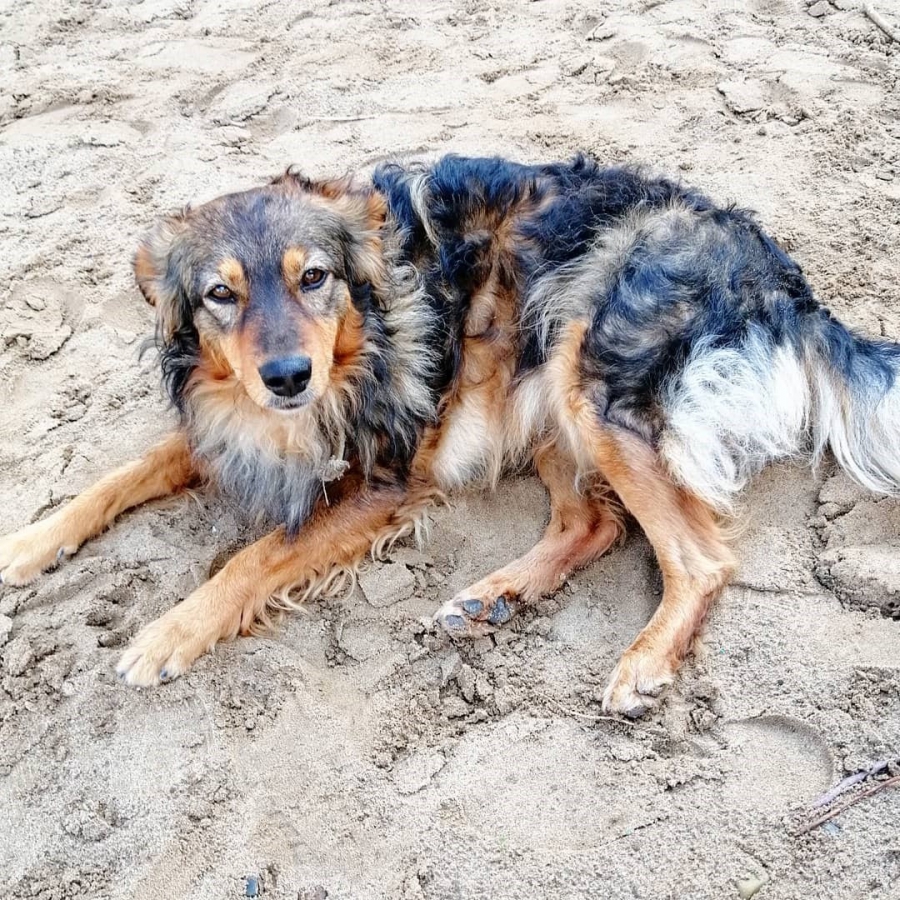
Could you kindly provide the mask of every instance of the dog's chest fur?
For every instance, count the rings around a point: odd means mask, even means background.
[[[188,433],[194,455],[203,465],[211,482],[247,517],[260,523],[282,524],[295,533],[306,520],[322,495],[324,484],[332,475],[329,465],[331,453],[312,414],[278,417],[255,406],[233,379],[222,381],[202,381],[191,393]]]
[[[473,481],[496,484],[503,472],[526,461],[533,443],[547,427],[547,407],[542,401],[546,373],[536,372],[520,382],[515,379],[518,342],[518,299],[513,289],[502,287],[493,276],[472,298],[465,324],[460,365],[456,380],[445,397],[439,425],[427,435],[423,445],[431,476],[442,489],[449,490]]]

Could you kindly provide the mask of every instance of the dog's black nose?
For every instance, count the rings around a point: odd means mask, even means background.
[[[306,388],[310,380],[312,364],[309,357],[296,355],[272,360],[259,367],[258,371],[263,382],[270,391],[280,397],[290,398],[301,394]]]

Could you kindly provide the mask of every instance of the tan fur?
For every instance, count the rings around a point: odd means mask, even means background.
[[[303,409],[291,416],[283,416],[256,403],[250,397],[245,384],[229,369],[225,375],[218,369],[218,377],[210,377],[207,369],[200,369],[195,378],[192,397],[196,408],[195,438],[200,442],[215,439],[231,443],[246,441],[263,451],[275,454],[290,450],[295,453],[316,456],[319,452],[321,439],[315,426],[315,418],[311,409]]]
[[[202,343],[218,361],[224,361],[251,399],[262,408],[268,404],[269,393],[259,374],[259,369],[268,359],[261,349],[262,337],[253,325],[223,334],[213,328],[203,329],[203,317],[199,315],[197,320]],[[335,343],[340,324],[336,316],[307,316],[298,302],[293,312],[294,327],[298,336],[298,344],[294,352],[308,356],[312,362],[312,374],[308,390],[311,397],[320,397],[327,389],[331,380],[331,372],[334,359]],[[345,298],[342,308],[346,308],[350,302]]]
[[[152,306],[157,306],[157,292],[154,288],[158,270],[157,262],[154,258],[150,244],[146,242],[140,245],[135,253],[133,261],[133,271],[138,285],[148,303]]]
[[[678,668],[712,601],[734,568],[723,530],[712,509],[673,481],[654,449],[628,432],[602,423],[581,374],[585,283],[574,285],[566,332],[550,347],[548,363],[521,378],[515,376],[522,308],[510,274],[516,247],[507,221],[498,221],[487,209],[482,227],[491,235],[484,284],[472,295],[464,328],[461,364],[439,410],[439,420],[425,431],[407,479],[365,479],[377,460],[354,459],[351,470],[333,482],[294,540],[280,528],[235,556],[214,578],[141,632],[123,657],[118,670],[129,683],[146,686],[179,675],[216,643],[267,625],[282,612],[352,579],[366,552],[379,557],[401,536],[424,534],[428,510],[446,490],[477,478],[494,485],[504,471],[532,462],[550,494],[551,516],[543,537],[528,553],[461,592],[439,611],[438,618],[479,634],[505,618],[493,616],[557,590],[571,572],[599,557],[622,535],[625,510],[636,518],[654,547],[664,577],[664,597],[651,621],[621,658],[603,700],[608,710],[635,715],[651,705]],[[285,309],[300,352],[312,358],[311,403],[286,415],[269,407],[270,397],[258,374],[267,343],[258,323],[236,324],[251,287],[237,259],[225,259],[217,271],[239,302],[225,309],[205,302],[193,320],[199,334],[200,360],[189,381],[191,450],[179,432],[138,461],[115,472],[52,516],[0,541],[0,568],[7,583],[24,583],[106,527],[123,509],[183,488],[199,474],[190,453],[211,460],[215,448],[235,449],[239,461],[266,459],[282,475],[287,459],[301,462],[313,478],[326,480],[330,463],[343,463],[353,418],[353,383],[378,348],[369,344],[362,317],[347,293],[320,304],[299,289],[302,272],[316,261],[302,246],[286,251],[280,271],[290,295]],[[391,327],[397,346],[392,384],[425,420],[434,411],[428,389],[407,361],[430,352],[412,337],[422,330],[422,285],[409,266],[395,265],[396,243],[385,246],[380,229],[386,214],[384,198],[348,179],[314,183],[289,173],[277,183],[344,220],[354,237],[353,277],[368,281],[390,298]],[[165,254],[186,221],[183,215],[167,218],[136,253],[135,273],[147,300],[157,305],[162,335],[173,328],[176,298],[166,293]],[[426,181],[413,184],[413,201],[425,209]],[[598,246],[595,253],[616,256],[619,246]],[[547,336],[563,322],[545,322]],[[434,236],[434,224],[425,219],[425,232]]]
[[[571,459],[554,446],[540,448],[535,458],[536,469],[550,496],[551,511],[549,523],[541,540],[523,556],[462,591],[441,608],[439,616],[460,615],[464,603],[473,599],[484,601],[484,613],[469,627],[469,634],[480,634],[493,629],[485,621],[496,598],[504,597],[513,608],[521,604],[530,604],[559,589],[572,572],[587,565],[601,556],[624,534],[622,512],[615,498],[603,482],[594,479],[587,490],[579,491],[576,486],[577,474]]]
[[[163,671],[166,679],[176,677],[188,669],[197,657],[208,651],[220,640],[230,640],[240,633],[249,633],[270,607],[290,606],[290,589],[301,589],[305,598],[326,587],[337,572],[352,570],[371,548],[413,529],[422,505],[431,502],[427,492],[418,499],[398,490],[377,492],[365,488],[357,481],[345,501],[321,509],[297,538],[289,541],[281,528],[237,554],[211,580],[140,633],[124,655],[120,667],[129,683],[139,685],[157,684]]]
[[[197,476],[183,434],[174,434],[152,449],[140,460],[127,464],[111,473],[75,499],[45,519],[34,523],[14,534],[0,539],[0,565],[4,583],[12,585],[27,584],[64,557],[73,555],[83,543],[103,531],[122,512],[149,500],[176,492],[187,486]]]
[[[239,302],[246,302],[249,296],[249,285],[244,271],[242,266],[238,260],[232,258],[228,258],[219,263],[219,272],[223,283],[233,291]]]
[[[162,218],[154,230],[139,246],[134,256],[133,267],[137,284],[147,302],[156,308],[158,331],[166,338],[170,337],[175,328],[176,320],[175,304],[176,300],[165,283],[166,259],[169,250],[176,239],[183,232],[185,225],[185,213],[179,213]]]
[[[306,201],[336,213],[346,220],[360,241],[354,255],[354,260],[360,280],[379,286],[385,281],[386,275],[381,232],[387,213],[386,200],[370,188],[357,185],[353,178],[349,177],[313,182],[303,182],[303,194]],[[294,181],[296,189],[301,190]]]
[[[450,490],[477,478],[495,486],[508,462],[505,435],[509,417],[514,411],[511,407],[511,384],[515,369],[517,329],[517,298],[515,292],[500,284],[500,268],[510,249],[502,244],[505,237],[502,233],[494,237],[492,270],[484,286],[473,295],[465,324],[461,369],[441,413],[441,424],[427,437],[425,453],[431,475],[442,489]]]
[[[333,357],[336,379],[345,376],[346,372],[358,363],[365,343],[365,333],[363,329],[362,314],[354,307],[349,304],[347,310],[338,325],[334,342]]]
[[[324,318],[318,317],[307,320],[301,329],[301,346],[312,361],[312,376],[307,390],[313,398],[322,396],[331,384],[336,340],[339,330],[339,321],[333,317]]]
[[[285,282],[290,285],[299,285],[303,273],[307,267],[308,254],[305,248],[301,247],[296,247],[288,250],[284,255],[282,262],[282,271]]]
[[[653,704],[666,685],[671,682],[711,604],[730,576],[735,564],[713,509],[685,490],[676,486],[655,452],[644,443],[623,430],[601,424],[579,382],[580,349],[586,326],[582,323],[572,324],[554,365],[556,388],[569,443],[582,467],[600,472],[645,532],[654,549],[663,574],[665,594],[653,618],[621,658],[603,698],[606,709],[637,715]]]

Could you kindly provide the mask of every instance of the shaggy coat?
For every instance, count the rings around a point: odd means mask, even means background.
[[[331,585],[365,556],[416,530],[435,498],[472,481],[493,484],[509,470],[534,469],[550,492],[551,516],[545,535],[532,551],[445,602],[435,618],[453,637],[480,635],[507,622],[519,608],[557,589],[572,570],[597,558],[620,538],[626,511],[647,532],[662,569],[665,590],[660,607],[613,671],[603,704],[609,710],[635,716],[657,703],[734,566],[722,524],[747,481],[771,460],[832,452],[849,474],[873,491],[894,493],[900,484],[900,346],[853,334],[819,304],[798,267],[745,210],[719,207],[700,193],[629,168],[605,168],[585,157],[546,166],[448,156],[430,165],[384,165],[368,180],[311,181],[291,171],[267,186],[224,197],[165,219],[143,242],[134,261],[138,285],[157,310],[162,377],[181,420],[172,437],[48,518],[0,542],[0,573],[6,583],[25,583],[107,525],[121,510],[204,479],[230,495],[242,511],[276,530],[232,559],[209,583],[140,633],[118,667],[127,683],[146,685],[176,677],[216,643]]]

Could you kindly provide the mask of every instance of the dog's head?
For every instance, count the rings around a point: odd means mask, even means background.
[[[162,220],[140,245],[135,258],[135,275],[145,298],[156,307],[165,374],[174,401],[180,406],[192,372],[202,365],[211,378],[236,378],[253,402],[263,409],[287,412],[309,405],[325,393],[341,360],[357,352],[361,339],[360,313],[352,301],[362,287],[375,285],[385,277],[380,234],[386,212],[381,195],[346,181],[313,182],[289,171],[271,184],[241,193],[230,194]]]

